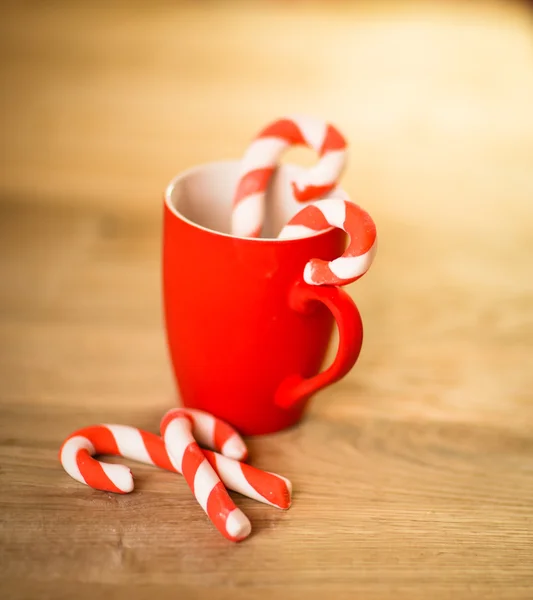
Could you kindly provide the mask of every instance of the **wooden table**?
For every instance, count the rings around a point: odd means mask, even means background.
[[[222,598],[513,599],[533,597],[533,62],[531,13],[515,3],[321,3],[264,1],[253,3],[5,3],[0,28],[2,93],[0,199],[0,594],[5,600],[95,598]],[[253,523],[253,536],[233,546],[214,531],[179,476],[135,464],[136,490],[126,497],[94,491],[70,479],[56,459],[63,438],[78,427],[97,422],[122,422],[156,431],[161,414],[176,401],[162,330],[160,291],[161,192],[174,173],[199,162],[240,156],[250,137],[267,122],[287,112],[306,112],[334,120],[351,142],[351,159],[344,186],[373,214],[380,231],[380,250],[371,272],[349,288],[364,317],[366,337],[361,359],[347,378],[314,397],[305,421],[296,429],[249,441],[254,465],[287,475],[294,483],[294,504],[287,513],[235,496]],[[313,163],[313,153],[290,151],[285,159]]]

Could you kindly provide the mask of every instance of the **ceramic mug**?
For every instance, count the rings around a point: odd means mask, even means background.
[[[274,237],[294,214],[303,207],[293,198],[290,182],[298,171],[295,165],[283,165],[275,173],[268,192],[264,238],[239,238],[229,234],[233,196],[239,173],[239,161],[200,165],[178,175],[167,187],[164,198],[163,267],[163,292],[166,335],[174,376],[184,406],[204,410],[229,422],[244,435],[260,435],[278,431],[296,424],[301,418],[308,400],[317,391],[337,381],[348,373],[358,358],[362,344],[363,330],[359,311],[350,296],[340,287],[307,285],[303,280],[304,265],[312,258],[335,259],[343,253],[347,238],[343,231],[333,228],[302,239],[278,240]],[[336,320],[339,333],[339,346],[333,364],[321,371]]]

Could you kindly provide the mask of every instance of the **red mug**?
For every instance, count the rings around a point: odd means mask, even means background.
[[[314,393],[344,377],[355,364],[361,349],[363,333],[361,317],[355,303],[342,288],[330,286],[312,286],[303,281],[304,266],[312,258],[332,260],[343,254],[347,235],[336,227],[301,239],[278,240],[274,237],[302,206],[293,198],[290,183],[298,169],[293,165],[283,165],[275,173],[267,195],[267,212],[263,238],[239,238],[229,234],[233,196],[239,174],[239,161],[212,163],[195,167],[177,176],[168,186],[164,196],[163,243],[163,292],[166,335],[174,375],[183,406],[204,410],[230,423],[245,435],[267,434],[290,427],[301,419],[308,400]],[[333,364],[320,372],[336,321],[339,333],[339,346]]]

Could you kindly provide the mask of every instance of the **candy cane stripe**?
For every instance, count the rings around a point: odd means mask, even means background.
[[[236,508],[228,515],[226,522],[226,528],[228,533],[231,538],[238,538],[245,539],[251,532],[251,524],[242,511]]]
[[[187,436],[188,430],[187,423],[182,420],[184,419],[173,419],[166,427],[166,431],[163,435],[163,440],[165,439],[165,435],[174,440],[174,452],[169,452],[169,456],[173,458],[173,463],[181,474],[183,474],[184,464],[185,458],[187,455],[186,451],[191,442]]]
[[[318,207],[315,203],[316,208],[322,213],[324,220],[328,226],[333,226],[339,228],[344,229],[346,218],[346,208],[347,204],[344,200],[340,202],[322,202]]]
[[[304,281],[312,285],[345,285],[355,280],[363,275],[370,267],[372,263],[377,245],[374,245],[371,250],[359,257],[341,257],[330,262],[315,260],[307,263],[304,269]]]
[[[66,441],[61,451],[61,461],[66,472],[74,479],[82,483],[87,483],[78,465],[78,453],[86,452],[83,456],[94,454],[94,445],[86,438],[82,436],[75,436]]]
[[[245,460],[247,456],[247,449],[242,439],[239,435],[235,434],[223,442],[221,440],[221,446],[215,445],[215,447],[220,447],[221,454],[227,457],[236,460]]]
[[[320,149],[320,154],[321,156],[328,152],[332,152],[338,150],[344,151],[347,146],[345,139],[336,128],[331,125],[328,125],[326,133],[323,143]]]
[[[223,535],[232,541],[240,541],[250,533],[251,525],[243,512],[236,521],[235,517],[231,523],[236,525],[240,523],[240,527],[236,531],[234,525],[229,532],[227,525],[228,516],[237,509],[214,470],[206,459],[192,435],[192,418],[180,409],[168,412],[163,418],[161,424],[161,434],[168,452],[181,467],[183,475],[193,494],[212,522]],[[211,494],[215,494],[212,501]]]
[[[245,201],[236,205],[233,215],[236,224],[232,230],[232,234],[238,237],[258,237],[264,217],[263,193],[255,193],[249,195]],[[243,227],[241,224],[247,224]]]
[[[181,414],[186,415],[190,420],[192,424],[192,435],[198,443],[209,448],[215,448],[219,450],[221,446],[216,446],[215,441],[215,429],[219,419],[216,419],[211,415],[203,411],[194,409],[185,409],[174,409],[176,415]]]
[[[291,497],[292,487],[289,480],[279,475],[267,472],[270,477],[267,484],[266,478],[261,476],[262,472],[250,465],[242,464],[241,466],[245,479],[256,491],[258,495],[263,497],[265,502],[283,509],[289,508],[291,504]]]
[[[111,432],[116,442],[117,448],[117,454],[128,457],[143,463],[149,464],[153,464],[152,459],[145,445],[141,432],[137,429],[132,427],[121,425],[107,424],[105,427]]]
[[[257,492],[253,486],[248,482],[244,475],[241,464],[227,459],[221,455],[217,455],[213,453],[212,456],[214,463],[215,470],[219,472],[223,469],[225,470],[226,478],[226,485],[233,490],[241,490],[240,493],[254,499],[262,501],[262,497]],[[205,457],[213,464],[210,459],[210,455]],[[245,495],[242,490],[246,491]]]
[[[277,239],[295,239],[307,237],[316,234],[319,230],[309,227],[302,225],[287,225],[279,235]]]
[[[83,482],[91,487],[95,487],[102,490],[122,494],[127,493],[133,489],[133,479],[127,467],[120,465],[105,464],[95,460],[91,457],[87,450],[83,449],[76,454],[76,460],[78,468],[83,478]]]
[[[195,476],[200,465],[204,462],[205,458],[195,441],[190,441],[183,452],[182,458],[181,471],[186,480],[194,483]],[[177,450],[179,447],[178,442],[175,442],[174,446]],[[170,428],[169,435],[172,435],[173,428]],[[171,454],[175,454],[173,451]]]
[[[328,229],[333,226],[343,230],[349,235],[350,239],[348,246],[342,256],[330,262],[318,258],[312,259],[305,265],[303,275],[304,281],[311,285],[345,285],[354,281],[362,276],[371,267],[377,248],[377,240],[375,224],[367,213],[354,203],[344,199],[345,196],[335,197],[333,192],[327,199],[319,200],[304,208],[290,220],[277,237],[283,239],[302,232],[302,226],[316,231]]]
[[[220,451],[225,456],[238,460],[244,460],[247,455],[247,448],[239,434],[234,429],[225,422],[219,419],[214,423],[213,439],[213,443],[208,446]]]
[[[287,144],[287,140],[276,137],[260,137],[253,141],[249,147],[245,156],[241,164],[241,173],[253,172],[255,170],[272,170],[271,165],[285,148]]]
[[[268,185],[270,179],[274,172],[274,168],[261,167],[250,171],[243,176],[238,185],[236,196],[236,205],[244,198],[248,199],[248,197],[259,193],[262,198]]]
[[[299,187],[296,182],[292,182],[291,184],[295,198],[300,202],[306,202],[315,198],[324,196],[330,192],[334,185],[309,185],[304,188]]]
[[[284,228],[280,234],[280,238],[289,227],[298,226],[304,226],[311,229],[315,232],[324,230],[331,227],[323,211],[317,206],[313,204],[309,204],[306,208],[301,210],[289,221],[288,225]]]
[[[309,204],[304,212],[304,210],[299,211],[282,230],[278,236],[278,239],[290,239],[307,237],[316,233],[322,231],[331,227],[324,214],[320,209],[312,204]]]
[[[193,481],[193,486],[194,494],[202,508],[207,512],[207,507],[209,496],[219,483],[225,495],[225,487],[208,462],[202,454],[202,462],[198,465]],[[224,501],[219,503],[219,506],[224,506]],[[209,513],[213,515],[217,513]]]
[[[365,272],[368,267],[368,253],[363,254],[365,255],[353,257],[347,257],[336,259],[330,262],[329,268],[336,277],[340,279],[348,279],[354,272],[356,273]]]
[[[100,462],[92,460],[91,462],[95,470],[101,468],[105,474],[120,493],[130,493],[134,488],[133,477],[129,468],[123,465]],[[116,490],[110,489],[108,491],[114,491]]]
[[[94,446],[90,440],[83,436],[73,436],[64,443],[60,455],[62,463],[68,474],[81,483],[107,491],[118,493],[126,493],[133,489],[133,479],[128,468],[122,465],[105,465],[94,460],[91,456],[95,451]],[[107,441],[108,447],[117,445],[109,443],[107,433],[103,432],[101,436],[104,446]]]
[[[301,202],[321,197],[332,190],[335,186],[336,182],[332,182],[329,172],[341,172],[346,159],[345,155],[345,151],[332,151],[324,155],[320,164],[320,169],[312,168],[296,177],[291,183],[296,199]],[[316,190],[320,190],[320,197],[318,194]]]
[[[147,464],[152,464],[169,471],[179,472],[178,466],[173,463],[171,458],[168,454],[160,437],[154,434],[142,430],[138,430],[141,436],[143,445],[145,446],[146,450],[150,457],[150,462]]]
[[[287,145],[305,145],[307,141],[303,133],[301,124],[297,122],[297,118],[287,119],[281,119],[266,126],[258,135],[256,139],[267,138],[279,138]]]
[[[293,115],[292,118],[299,131],[301,136],[299,140],[292,143],[295,144],[306,145],[318,152],[321,157],[324,153],[322,151],[326,138],[328,126],[327,123],[311,117],[303,115]]]
[[[86,428],[85,432],[87,437],[99,448],[102,453],[112,455],[118,455],[120,454],[117,442],[113,434],[106,425],[97,425]]]
[[[215,417],[207,412],[196,409],[184,408],[176,408],[168,411],[164,416],[162,420],[162,426],[166,427],[172,420],[183,416],[191,422],[193,428],[192,433],[195,440],[208,447],[223,453],[225,455],[238,460],[242,460],[246,458],[247,454],[247,449],[245,444],[241,437],[234,428],[224,421]],[[226,455],[226,451],[232,453]]]
[[[275,506],[279,508],[286,509],[290,507],[291,485],[289,481],[275,474],[265,472],[246,464],[233,461],[222,455],[213,453],[206,453],[206,457],[216,472],[225,472],[224,484],[231,489],[255,500]]]

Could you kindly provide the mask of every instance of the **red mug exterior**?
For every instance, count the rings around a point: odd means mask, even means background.
[[[300,420],[308,400],[316,391],[339,380],[353,367],[360,353],[363,333],[361,318],[353,300],[340,287],[310,286],[302,278],[305,263],[312,258],[331,260],[341,255],[345,247],[346,234],[338,229],[330,229],[307,238],[288,240],[238,238],[222,232],[229,231],[232,193],[238,176],[238,162],[220,162],[196,167],[176,177],[167,188],[164,205],[163,258],[163,290],[166,336],[174,375],[183,406],[204,410],[230,423],[245,435],[267,434],[292,426]],[[281,167],[273,185],[272,200],[283,198],[270,208],[267,228],[274,232],[298,210],[298,205],[288,200],[288,170]],[[339,330],[339,348],[331,367],[320,372],[336,320]]]

